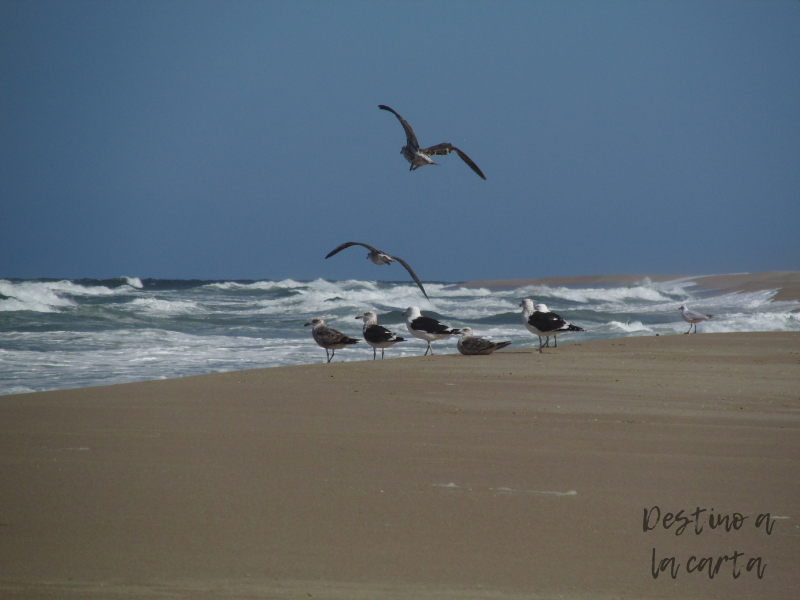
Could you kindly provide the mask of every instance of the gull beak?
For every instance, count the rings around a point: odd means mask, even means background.
[[[403,311],[405,312],[401,313],[401,316],[406,317],[407,315],[407,311]]]
[[[356,319],[361,319],[364,317],[361,315],[359,315],[354,318]]]
[[[303,325],[306,326],[307,326],[311,324],[311,322],[308,322]]]

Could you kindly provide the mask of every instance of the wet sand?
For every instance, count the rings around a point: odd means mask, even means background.
[[[795,598],[800,585],[800,333],[736,333],[642,337],[568,344],[541,353],[514,348],[486,357],[453,355],[273,368],[158,381],[0,397],[0,598],[606,598]],[[689,515],[699,507],[703,531],[662,527],[667,512]],[[729,556],[715,577],[686,567],[705,557]],[[713,514],[745,517],[740,529],[711,528],[706,518]],[[652,577],[654,548],[656,563],[674,555],[675,580],[666,571]],[[644,509],[661,509],[659,526],[643,532]],[[763,579],[747,562],[760,556]]]

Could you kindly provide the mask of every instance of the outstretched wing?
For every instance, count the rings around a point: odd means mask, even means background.
[[[330,252],[325,258],[329,258],[334,255],[346,248],[355,245],[360,245],[374,252],[380,252],[373,247],[366,244],[357,242],[348,242],[342,244]]]
[[[442,143],[419,151],[426,156],[438,155],[443,156],[455,151],[462,160],[477,174],[483,179],[486,180],[486,178],[478,166],[463,152],[451,144],[449,143]]]
[[[392,258],[401,264],[408,272],[412,278],[416,283],[420,289],[427,299],[429,299],[427,295],[421,282],[409,265],[402,259],[393,255]]]
[[[404,129],[406,134],[407,140],[407,145],[412,147],[415,151],[419,149],[419,145],[417,141],[416,137],[411,127],[399,114],[389,107],[385,105],[379,105],[380,109],[388,111],[394,114],[400,122]]]

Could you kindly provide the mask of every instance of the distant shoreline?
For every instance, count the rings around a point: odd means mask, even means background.
[[[778,290],[772,301],[800,301],[800,271],[769,271],[771,272],[703,275],[600,275],[553,277],[530,279],[488,280],[472,281],[460,284],[461,287],[474,288],[483,287],[491,289],[505,289],[536,285],[559,286],[602,286],[606,285],[619,286],[632,285],[647,278],[654,282],[662,282],[685,278],[696,283],[698,289],[715,292],[719,294],[739,292],[751,292],[772,289]]]

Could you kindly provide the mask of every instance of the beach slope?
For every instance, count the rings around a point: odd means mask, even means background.
[[[628,338],[569,344],[543,353],[513,348],[484,357],[455,355],[275,368],[111,386],[0,397],[0,597],[7,598],[676,598],[794,598],[800,586],[800,477],[800,333],[731,333]],[[729,519],[712,529],[711,515]],[[698,517],[675,534],[692,512]],[[645,514],[654,529],[644,532]]]

